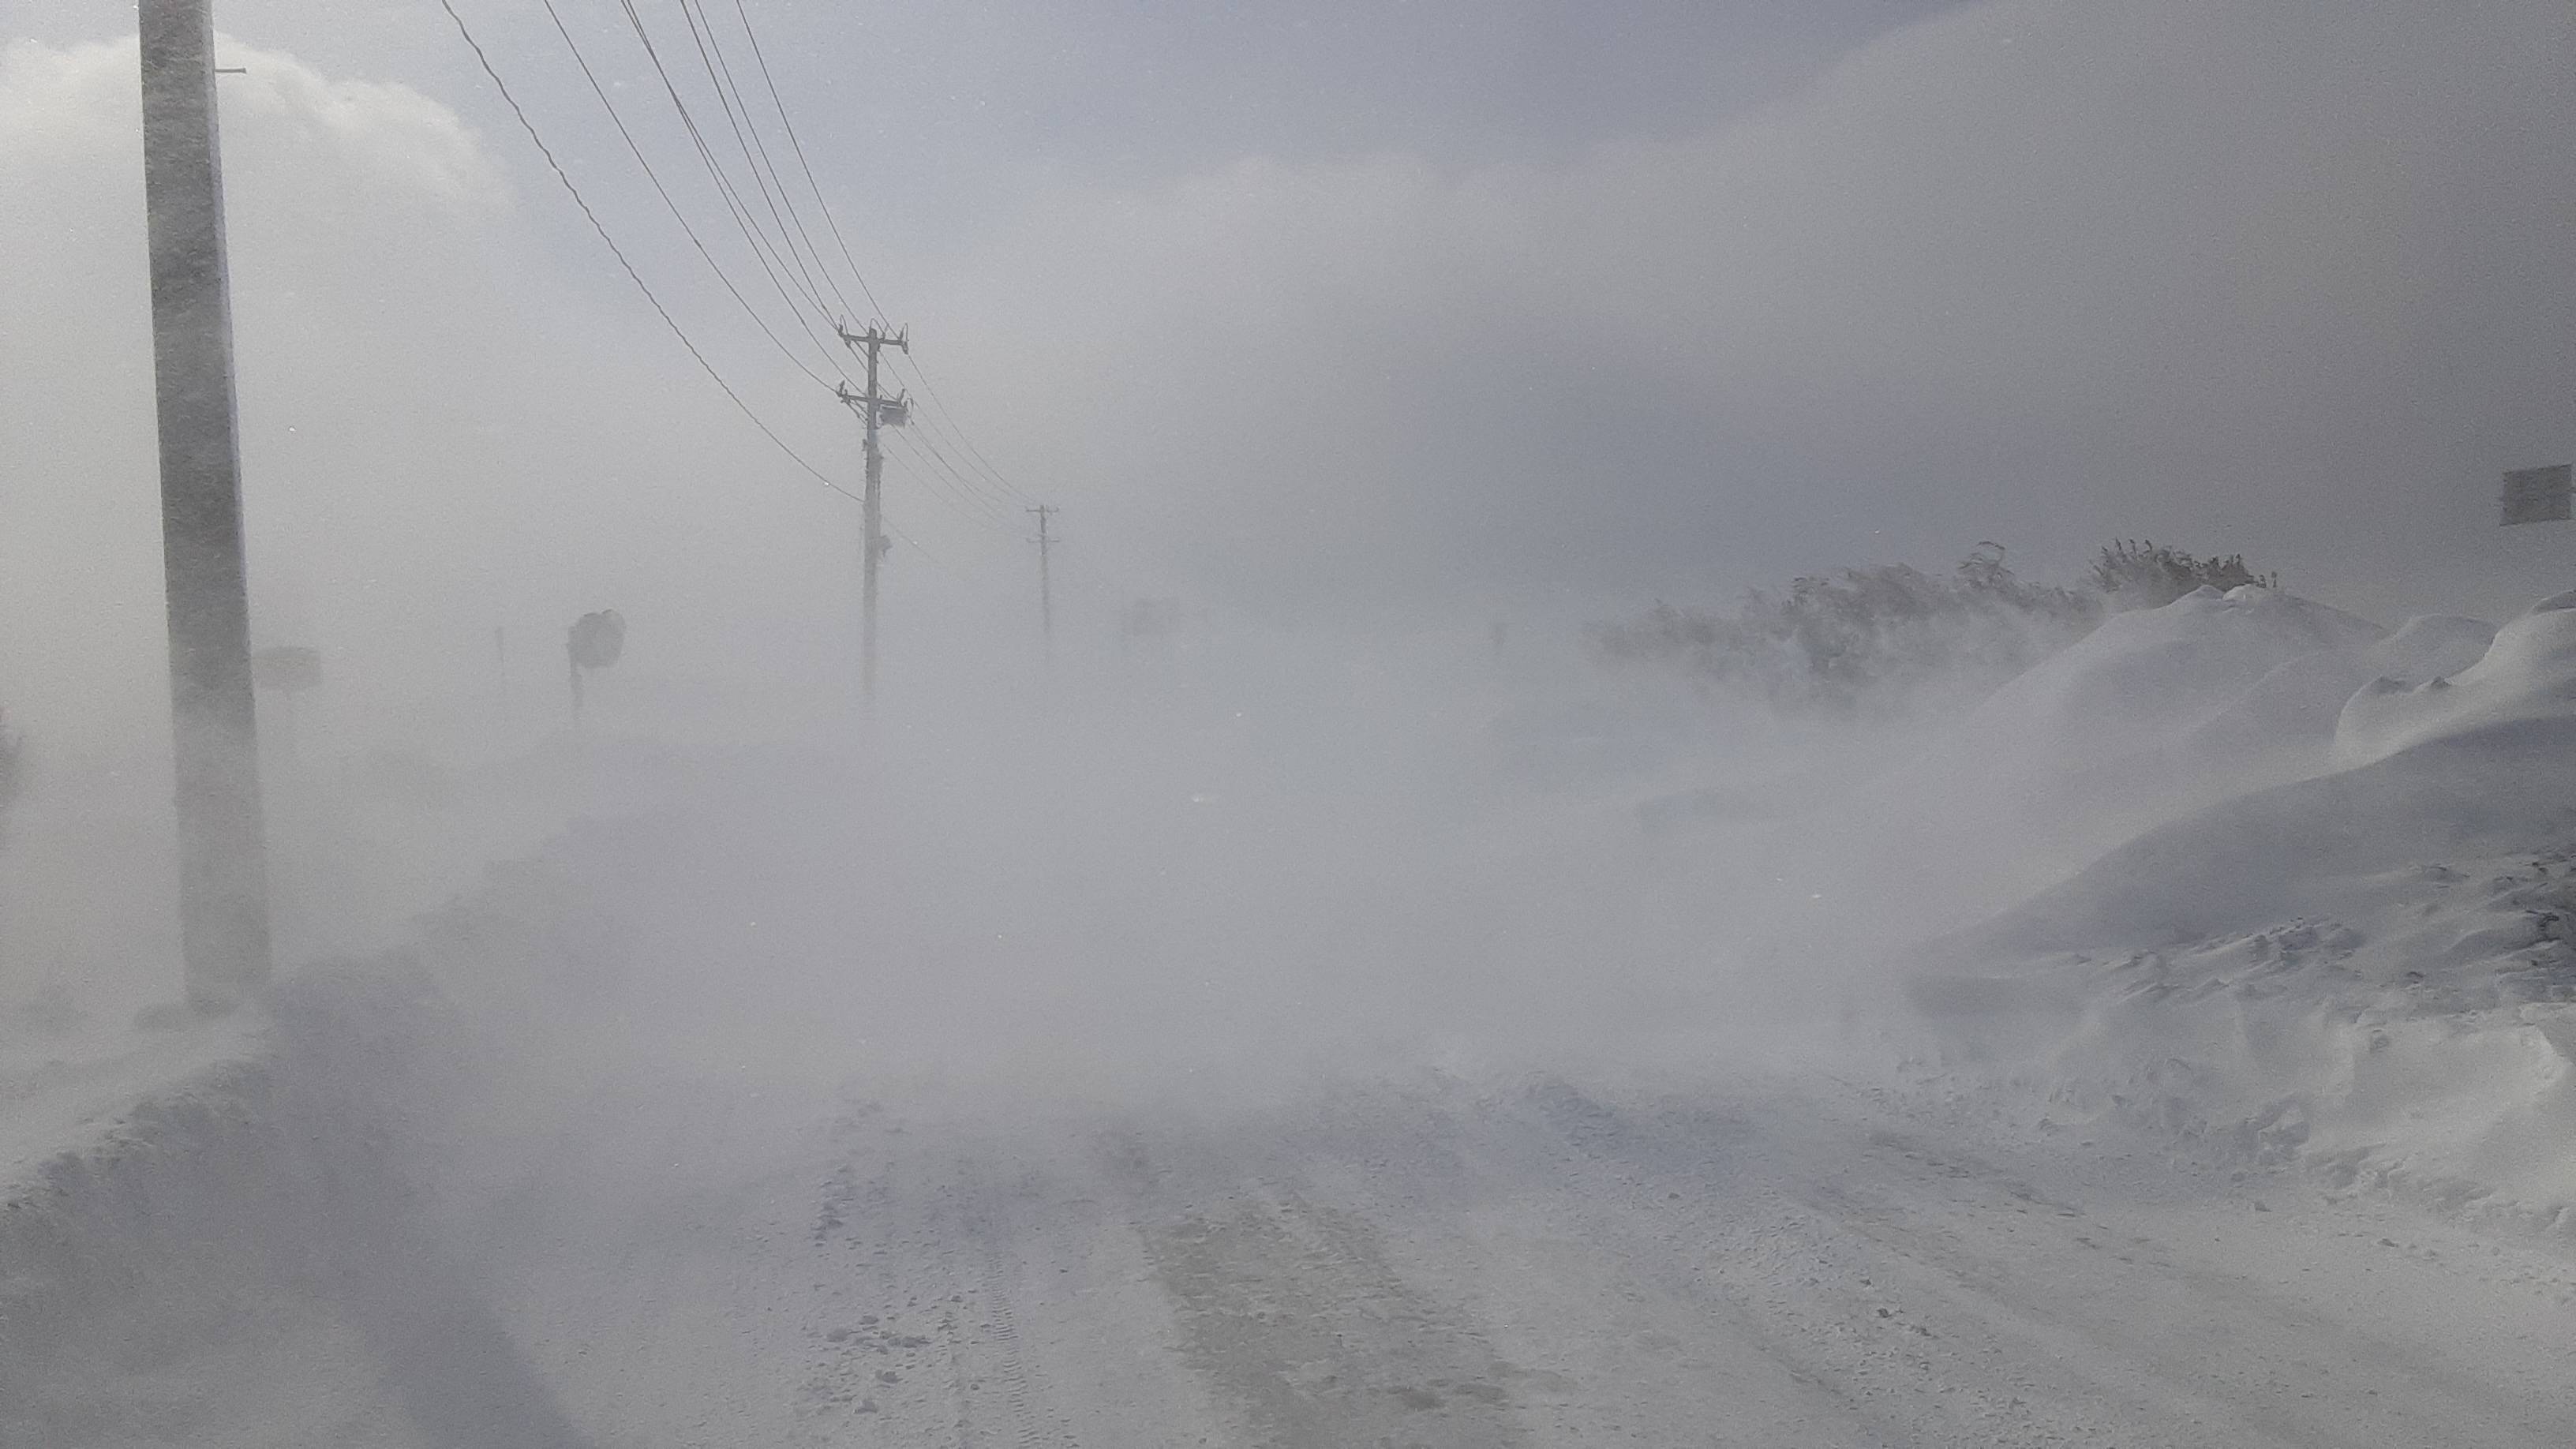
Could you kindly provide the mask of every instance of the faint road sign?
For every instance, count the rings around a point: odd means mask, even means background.
[[[2506,526],[2545,521],[2562,521],[2571,519],[2571,472],[2571,465],[2561,465],[2508,471],[2504,474],[2501,523]]]
[[[624,621],[617,611],[610,609],[587,614],[578,619],[569,631],[568,650],[574,665],[588,669],[602,669],[614,665],[621,655],[625,629]]]
[[[603,669],[614,665],[621,655],[626,626],[621,614],[611,609],[587,614],[578,619],[568,632],[568,652],[573,713],[578,720],[584,701],[584,670]]]

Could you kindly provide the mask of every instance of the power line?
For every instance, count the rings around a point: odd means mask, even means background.
[[[702,63],[777,232],[775,241],[750,213],[748,203],[724,171],[654,46],[634,0],[618,0],[734,218],[784,300],[795,305],[771,260],[798,274],[807,300],[820,312],[826,288],[845,309],[851,304],[817,245],[759,127],[706,8],[708,0],[678,0]],[[903,450],[932,494],[969,521],[1008,531],[1013,506],[1036,501],[989,458],[966,430],[925,368],[907,353],[889,364],[908,369],[931,405],[931,414],[909,414],[928,427],[900,440]],[[851,280],[879,318],[886,313],[861,269],[815,173],[744,0],[732,4],[778,121]],[[835,322],[845,341],[849,331]]]
[[[755,428],[803,471],[836,495],[863,505],[866,501],[811,464],[762,419],[720,373],[662,303],[599,218],[501,76],[451,0],[440,0],[441,7],[554,175],[627,276],[696,363]],[[773,343],[786,350],[704,246],[648,162],[550,0],[544,6],[618,130],[656,190],[708,264]],[[879,520],[879,527],[958,582],[972,584],[963,572],[904,530]],[[821,378],[797,365],[819,384]]]
[[[958,568],[947,563],[898,526],[880,521],[884,532],[901,541],[921,554],[934,565],[962,583],[972,583]],[[826,486],[832,491],[853,502],[864,504],[864,495],[851,492],[841,485],[826,480]]]
[[[683,0],[684,5],[693,3],[704,37],[739,113],[741,133],[746,134],[758,157],[758,169],[765,170],[769,184],[764,196],[774,192],[771,212],[776,220],[780,206],[785,210],[782,232],[791,225],[813,265],[807,281],[818,275],[840,306],[842,317],[854,317],[858,309],[850,302],[818,248],[767,144],[708,14],[705,0]]]
[[[903,361],[911,370],[911,380],[920,386],[932,403],[931,409],[914,409],[913,419],[925,425],[908,440],[929,450],[951,477],[965,484],[978,477],[989,480],[989,487],[976,490],[978,496],[993,500],[1006,517],[1012,503],[1032,496],[1012,483],[984,456],[942,400],[918,358],[907,354]],[[1140,538],[1152,533],[1152,528],[1104,495],[1088,500],[1126,523],[1128,534]],[[1089,574],[1093,584],[1108,593],[1117,593],[1118,586],[1089,565],[1077,551],[1065,555],[1077,571]],[[983,465],[970,471],[959,467],[932,439],[947,438],[961,453]],[[1131,568],[1138,562],[1131,554],[1127,560]]]
[[[450,0],[438,0],[483,69],[571,198],[640,292],[696,362],[755,427],[804,471],[826,485],[837,489],[830,478],[806,460],[756,414],[699,349],[656,296],[599,219],[504,82]]]
[[[705,71],[766,209],[777,229],[778,243],[787,253],[787,261],[801,283],[803,292],[818,313],[829,313],[810,270],[788,234],[788,216],[782,216],[774,180],[776,171],[755,126],[747,132],[748,107],[739,105],[739,91],[721,47],[694,0],[679,0],[680,8]]]
[[[841,370],[830,349],[815,332],[805,313],[780,276],[774,261],[777,248],[769,242],[718,159],[664,63],[634,0],[618,0],[621,9],[680,118],[701,163],[711,177],[732,221],[743,235],[761,269],[795,317],[799,327],[836,372]]]
[[[914,538],[895,525],[889,523],[884,525],[886,532],[920,554],[930,563],[959,582],[972,586],[974,581],[958,568],[946,562]]]
[[[915,465],[915,478],[929,487],[931,494],[966,521],[1003,533],[1016,535],[1016,531],[996,506],[976,495],[965,492],[923,456],[913,441],[898,438],[897,444],[902,456]]]
[[[916,359],[908,359],[915,379],[932,404],[933,409],[956,436],[963,450],[979,464],[990,479],[1014,499],[1026,501],[1032,497],[1012,483],[979,450],[950,410],[927,372]]]
[[[979,493],[986,490],[970,481],[978,477],[998,492],[993,501],[999,509],[1033,501],[1032,496],[1017,487],[982,452],[955,417],[924,367],[907,353],[904,361],[940,419],[931,429],[949,439],[968,462],[962,467],[941,455],[941,459],[962,484]],[[771,70],[744,0],[734,0],[734,7],[759,68],[765,86],[803,174],[853,280],[879,317],[885,313],[855,260],[826,197],[820,187]],[[834,293],[846,307],[849,299],[833,283]],[[816,261],[828,280],[830,270],[816,253]],[[797,216],[792,199],[786,202],[789,217]],[[722,64],[721,46],[716,48],[717,61]],[[806,239],[809,252],[814,248],[809,234]],[[757,146],[758,132],[755,126],[751,133]],[[680,0],[685,10],[693,0]],[[782,183],[779,189],[783,199],[786,190]],[[764,159],[768,155],[764,146],[760,148]],[[797,223],[800,234],[803,230],[800,219]],[[705,0],[694,0],[702,8]],[[770,173],[777,175],[773,162]]]
[[[878,317],[887,316],[886,311],[874,296],[855,260],[827,200],[821,190],[781,97],[743,0],[735,0],[735,8],[751,46],[766,86],[798,161],[852,277]]]
[[[913,442],[900,444],[903,457],[912,465],[916,479],[929,487],[934,495],[967,521],[1005,529],[1002,514],[988,501],[959,487],[949,475]]]
[[[945,477],[953,482],[965,496],[1005,518],[1010,516],[1015,501],[996,492],[992,487],[959,468],[944,450],[931,437],[917,435],[910,441],[931,458],[930,466],[936,466]]]
[[[931,414],[924,412],[925,434],[921,440],[960,483],[977,497],[991,503],[1005,515],[1010,514],[1026,495],[996,479],[989,470],[979,471],[970,465],[962,465],[946,451],[951,448],[964,452],[970,445],[953,425],[928,422]]]
[[[648,180],[685,235],[728,292],[759,329],[786,358],[818,386],[828,386],[824,378],[790,349],[746,298],[697,233],[656,172],[551,0],[543,0],[544,7],[592,89]]]

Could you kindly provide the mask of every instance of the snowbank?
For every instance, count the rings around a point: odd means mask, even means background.
[[[2221,800],[2143,833],[2018,906],[1918,951],[1909,980],[1910,999],[1938,1029],[1935,1055],[1947,1065],[2006,1077],[2045,1096],[2058,1120],[2115,1112],[2230,1145],[2264,1161],[2301,1164],[2343,1184],[2369,1176],[2451,1201],[2500,1204],[2576,1228],[2576,1043],[2576,593],[2552,599],[2497,632],[2481,659],[2458,665],[2479,627],[2465,620],[2421,620],[2394,636],[2277,665],[2224,716],[2246,733],[2313,731],[2322,706],[2356,658],[2378,670],[2318,738],[2345,767]]]
[[[1949,739],[1909,770],[1915,791],[2010,801],[2015,818],[2035,822],[2102,816],[2121,806],[2204,799],[2332,769],[2338,719],[2356,692],[2382,678],[2415,685],[2468,669],[2487,653],[2496,630],[2477,620],[2438,616],[2413,618],[2393,634],[2339,610],[2250,584],[2222,595],[2206,586],[2162,608],[2116,614],[2091,635],[2017,678],[1982,704]]]
[[[2473,664],[2453,674],[2410,681],[2403,676],[2381,678],[2352,696],[2341,712],[2335,733],[2335,752],[2341,763],[2354,764],[2380,759],[2423,742],[2514,724],[2558,720],[2576,712],[2576,590],[2546,599],[2496,633],[2490,648]]]
[[[92,1140],[136,1104],[259,1053],[260,1032],[253,1024],[236,1021],[198,1024],[181,1031],[100,1033],[74,1040],[22,1043],[0,1036],[0,1185],[15,1182],[50,1158]]]
[[[427,1098],[415,1068],[426,1040],[403,982],[337,975],[299,983],[277,994],[255,1051],[215,1062],[151,1093],[81,1145],[55,1154],[11,1181],[0,1217],[0,1444],[257,1444],[343,1433],[374,1443],[380,1371],[365,1368],[401,1297],[420,1291],[412,1182],[395,1144],[420,1140],[407,1126]]]
[[[1964,927],[2064,880],[2068,873],[2147,830],[2246,791],[2331,770],[2334,721],[2352,692],[2378,676],[2465,665],[2482,646],[2487,627],[2468,620],[2418,620],[2392,636],[2360,618],[2284,593],[2247,585],[2223,595],[2207,587],[2162,608],[2116,614],[2089,636],[2008,683],[1922,752],[1857,791],[1832,814],[1783,829],[1773,853],[1783,877],[1819,899],[1869,898],[1890,940]]]
[[[508,1444],[564,1449],[584,1443],[516,1353],[451,1243],[474,1198],[508,1179],[493,1170],[560,1105],[529,1085],[527,1033],[568,1018],[536,998],[600,968],[579,955],[603,934],[583,916],[579,886],[542,862],[494,872],[472,905],[453,906],[428,920],[414,949],[304,972],[273,991],[257,1018],[192,1033],[150,1063],[112,1063],[59,1089],[0,1106],[9,1156],[0,1160],[0,1445],[207,1446]]]
[[[2444,616],[2414,617],[2393,634],[2360,648],[2325,648],[2289,659],[2185,734],[2180,761],[2215,774],[2287,779],[2329,768],[2339,720],[2349,700],[2377,679],[2418,686],[2471,667],[2486,653],[2497,630],[2479,620]]]
[[[2242,705],[2282,668],[2301,660],[2358,658],[2385,640],[2382,631],[2361,619],[2291,595],[2248,585],[2223,595],[2207,586],[2162,608],[2116,614],[2085,639],[2014,680],[1980,707],[1942,762],[2054,812],[2068,791],[2100,791],[2108,777],[2161,784],[2173,773],[2172,744]]]

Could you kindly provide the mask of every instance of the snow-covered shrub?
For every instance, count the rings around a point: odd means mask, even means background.
[[[1846,711],[1907,709],[1936,696],[1951,701],[1973,700],[2090,631],[2102,616],[2101,601],[2091,593],[2021,580],[2006,566],[2002,546],[1986,542],[1944,578],[1899,565],[1795,579],[1783,594],[1754,590],[1734,615],[1659,603],[1639,617],[1591,626],[1588,635],[1597,654],[1614,662],[1676,668],[1705,684],[1755,690],[1783,709]]]
[[[2118,540],[2102,548],[2093,569],[2093,583],[2110,602],[2112,609],[2125,610],[2159,608],[2206,585],[2223,593],[2248,583],[2277,589],[2278,574],[2255,574],[2240,555],[2197,557],[2186,551],[2146,541]]]

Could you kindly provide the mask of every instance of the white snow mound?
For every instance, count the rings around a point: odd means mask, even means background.
[[[2376,680],[2391,680],[2410,686],[2454,674],[2475,664],[2486,652],[2497,631],[2484,621],[2450,616],[2420,616],[2410,620],[2393,634],[2358,649],[2331,647],[2301,655],[2276,667],[2238,698],[2193,728],[2184,739],[2181,756],[2217,770],[2237,769],[2284,779],[2329,768],[2338,721],[2349,699]]]
[[[2378,627],[2349,614],[2277,591],[2246,585],[2223,595],[2206,586],[2162,608],[2115,614],[2091,635],[2012,681],[1977,709],[1969,733],[1993,764],[2017,773],[2097,772],[2125,756],[2161,753],[2169,741],[2231,708],[2281,666],[2322,652],[2357,655],[2387,637]]]
[[[2371,1176],[2456,1203],[2489,1202],[2576,1228],[2576,1163],[2562,1149],[2576,1130],[2576,720],[2576,593],[2550,599],[2497,632],[2481,658],[2458,668],[2484,627],[2467,620],[2422,619],[2384,640],[2339,644],[2280,664],[2203,729],[2312,726],[2339,673],[2362,659],[2416,683],[2371,684],[2342,707],[2330,739],[2341,768],[2219,800],[2152,828],[1997,918],[1923,948],[1908,985],[1952,1065],[2000,1071],[2048,1096],[2053,1116],[2118,1113],[2235,1144],[2266,1160],[2300,1163],[2341,1185]]]
[[[2139,832],[2260,783],[2314,774],[2328,767],[2334,718],[2353,689],[2388,669],[2409,667],[2435,635],[2462,631],[2432,625],[2393,637],[2358,617],[2281,592],[2248,585],[2224,594],[2206,587],[2163,607],[2115,614],[2090,635],[2004,685],[1926,752],[1868,788],[1830,819],[1783,849],[1784,873],[1832,882],[1855,874],[1901,878],[1919,924],[1934,930],[1960,927],[2027,897]]]
[[[2411,683],[2402,676],[2381,678],[2354,694],[2343,709],[2335,731],[2335,752],[2338,762],[2356,766],[2428,741],[2500,725],[2565,718],[2576,713],[2576,590],[2547,598],[2497,632],[2481,659],[2460,671]]]

